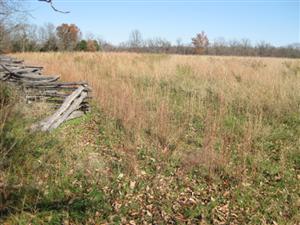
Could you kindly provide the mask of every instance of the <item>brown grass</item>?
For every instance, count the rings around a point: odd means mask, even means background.
[[[300,73],[297,69],[300,64],[299,60],[275,58],[219,57],[199,56],[161,55],[125,53],[23,53],[14,55],[27,61],[25,62],[44,66],[46,74],[60,74],[63,80],[68,81],[87,80],[92,87],[95,100],[103,112],[113,118],[117,119],[120,123],[131,136],[135,146],[150,142],[165,151],[174,150],[180,154],[189,152],[189,163],[206,163],[211,166],[226,165],[229,152],[234,148],[241,155],[254,154],[253,141],[269,129],[262,121],[271,118],[278,118],[288,113],[299,113],[300,95]],[[201,145],[190,145],[188,140],[195,140],[199,135],[201,140]],[[199,118],[205,129],[201,130],[194,123]]]

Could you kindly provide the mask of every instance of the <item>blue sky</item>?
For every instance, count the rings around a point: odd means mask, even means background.
[[[227,39],[236,39],[249,38],[253,44],[259,41],[263,40],[271,43],[277,46],[284,45],[291,43],[300,42],[300,0],[214,0],[139,0],[53,0],[56,7],[62,10],[68,10],[72,12],[68,14],[60,14],[52,10],[47,4],[33,0],[22,0],[28,3],[34,18],[30,19],[33,23],[41,25],[47,22],[51,22],[56,25],[63,23],[74,23],[82,30],[83,34],[91,33],[115,44],[127,40],[131,30],[136,29],[140,30],[144,38],[159,37],[165,38],[175,43],[176,39],[181,38],[183,42],[189,43],[192,37],[198,32],[204,30],[211,41],[220,37]]]

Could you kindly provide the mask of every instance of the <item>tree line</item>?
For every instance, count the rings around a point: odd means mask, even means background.
[[[0,53],[34,51],[118,51],[173,54],[195,54],[218,55],[253,56],[276,57],[283,57],[300,58],[300,43],[297,43],[280,47],[276,47],[266,42],[260,42],[253,45],[248,39],[227,41],[223,39],[214,40],[212,43],[203,31],[192,37],[190,43],[183,43],[181,39],[178,39],[175,44],[165,39],[159,37],[148,39],[143,39],[140,31],[134,30],[131,32],[128,40],[118,45],[112,44],[99,38],[95,38],[92,34],[83,39],[80,29],[74,24],[62,24],[57,27],[50,23],[40,27],[35,25],[20,22],[25,21],[28,16],[26,9],[27,2],[16,0],[0,0]],[[56,9],[51,0],[38,0],[48,3],[55,11],[63,13],[69,13]]]
[[[46,51],[98,51],[100,50],[99,46],[98,41],[92,38],[92,37],[85,40],[81,36],[81,32],[79,28],[74,24],[62,24],[56,27],[53,24],[49,23],[39,27],[35,25],[25,24],[20,24],[10,32],[3,32],[1,36],[0,41],[1,45],[0,50],[5,53],[10,52],[16,52],[39,51],[43,52]]]
[[[277,47],[265,42],[260,42],[254,45],[247,39],[226,41],[225,39],[220,39],[210,42],[205,32],[201,32],[197,34],[192,38],[190,43],[183,43],[181,39],[178,39],[175,44],[165,39],[159,37],[148,39],[143,39],[141,32],[137,30],[133,30],[130,34],[128,40],[117,45],[112,44],[100,38],[95,38],[94,35],[90,34],[83,38],[79,27],[74,24],[62,24],[57,27],[50,23],[40,26],[29,24],[21,24],[19,23],[15,26],[5,26],[0,24],[0,51],[5,53],[10,52],[42,51],[40,52],[51,51],[114,51],[119,52],[123,51],[130,52],[156,53],[177,54],[194,54],[217,55],[246,56],[281,57],[300,58],[300,44],[295,44],[281,47]]]

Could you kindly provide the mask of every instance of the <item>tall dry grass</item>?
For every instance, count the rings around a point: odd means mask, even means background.
[[[229,152],[233,148],[243,156],[255,152],[252,142],[271,129],[263,122],[269,118],[279,118],[289,113],[299,113],[300,95],[300,60],[273,58],[220,57],[198,56],[162,55],[123,53],[22,53],[14,56],[25,59],[27,63],[43,65],[47,74],[60,74],[63,80],[68,81],[87,80],[92,87],[95,100],[104,113],[118,120],[132,137],[136,145],[142,144],[149,141],[165,151],[172,150],[179,152],[195,152],[187,157],[189,162],[198,163],[202,161],[212,165],[224,164],[228,163]]]

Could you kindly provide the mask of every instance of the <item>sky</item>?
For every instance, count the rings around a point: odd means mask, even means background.
[[[137,29],[141,32],[144,39],[156,37],[164,38],[174,43],[179,38],[185,43],[191,42],[191,38],[203,30],[207,33],[209,40],[213,41],[222,37],[228,40],[239,40],[245,38],[250,39],[253,44],[261,41],[265,41],[277,46],[281,46],[293,43],[300,42],[300,0],[183,0],[53,0],[55,7],[61,10],[69,10],[70,14],[63,14],[54,12],[48,4],[34,0],[21,0],[29,3],[30,12],[32,16],[30,22],[40,25],[50,22],[56,25],[63,23],[74,23],[80,28],[84,36],[92,32],[96,37],[100,37],[114,44],[128,40],[129,34],[132,30]]]

